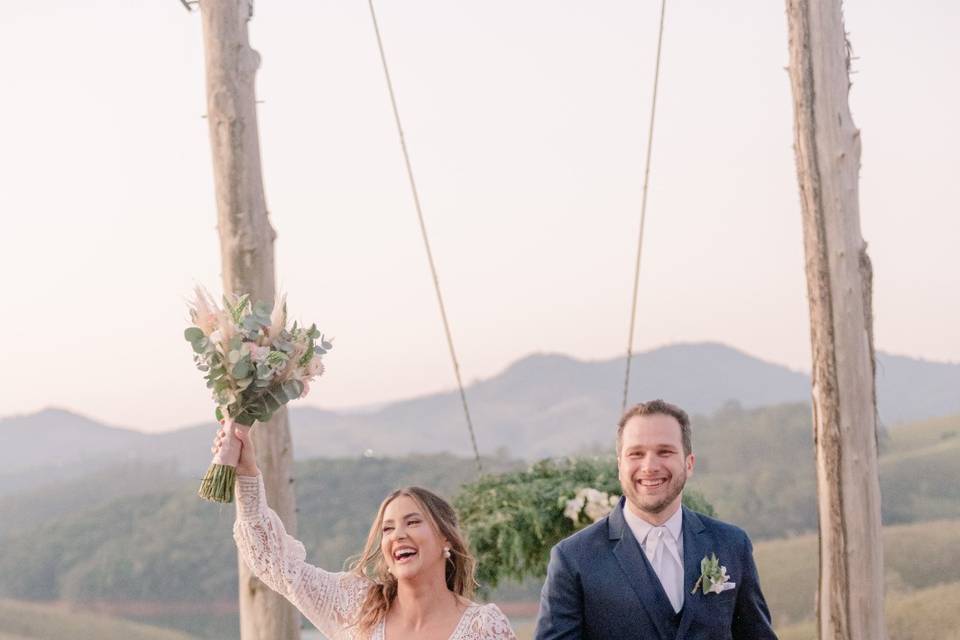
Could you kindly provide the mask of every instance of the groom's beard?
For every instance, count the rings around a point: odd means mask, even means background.
[[[633,506],[643,512],[654,514],[659,514],[667,508],[682,493],[687,477],[685,467],[680,474],[671,476],[667,483],[662,487],[660,491],[652,495],[648,494],[645,489],[637,486],[638,482],[634,480],[629,487],[624,487],[626,496]]]

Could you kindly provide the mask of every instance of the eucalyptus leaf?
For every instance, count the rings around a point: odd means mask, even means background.
[[[203,332],[200,328],[196,327],[189,327],[184,331],[184,335],[185,339],[189,342],[194,342],[200,339],[205,337]]]
[[[228,360],[231,364],[235,364],[240,361],[242,356],[239,350],[231,350],[228,355]]]
[[[236,363],[231,373],[234,378],[238,380],[246,378],[251,374],[251,365],[247,359],[243,359]]]
[[[240,324],[241,319],[249,303],[249,294],[244,294],[237,299],[235,304],[230,311],[236,324]]]
[[[303,391],[303,384],[297,380],[290,380],[285,382],[282,387],[285,394],[291,401],[299,398]]]
[[[280,406],[285,405],[289,400],[285,393],[280,385],[276,385],[278,386],[273,387],[268,390],[268,395]]]
[[[263,398],[266,404],[267,410],[274,411],[279,408],[283,404],[269,392]]]
[[[289,360],[289,356],[285,353],[280,351],[271,351],[268,355],[266,359],[268,364],[275,367],[287,362]]]
[[[322,339],[321,344],[322,348],[328,351],[333,348],[332,347],[332,343],[328,341]]]

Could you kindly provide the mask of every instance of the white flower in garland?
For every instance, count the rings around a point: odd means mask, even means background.
[[[576,497],[565,502],[564,516],[572,521],[575,527],[580,524],[580,514],[585,504],[585,499],[582,497]]]
[[[610,513],[619,500],[619,496],[606,493],[590,487],[586,487],[578,490],[573,498],[568,500],[562,500],[564,508],[564,516],[572,521],[573,525],[577,528],[590,522],[596,522]],[[581,515],[585,515],[587,520],[581,521]]]

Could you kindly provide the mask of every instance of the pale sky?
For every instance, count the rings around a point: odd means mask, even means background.
[[[184,302],[196,282],[220,291],[218,243],[205,109],[201,23],[176,0],[46,0],[5,6],[0,24],[0,151],[3,297],[0,417],[58,405],[115,425],[159,432],[210,418],[213,406],[181,334],[188,321]],[[378,13],[465,380],[489,377],[530,352],[559,352],[586,359],[616,357],[625,351],[659,2],[380,0]],[[267,199],[275,228],[278,283],[289,292],[290,313],[337,338],[325,375],[303,403],[332,408],[372,404],[452,387],[453,379],[365,1],[261,2],[249,30],[263,61],[258,77],[259,117]],[[678,341],[716,340],[797,369],[808,369],[809,343],[799,208],[794,164],[784,3],[770,0],[723,3],[669,0],[635,345],[638,351]],[[856,56],[851,99],[855,123],[862,129],[861,221],[874,263],[877,346],[885,351],[943,361],[960,361],[960,270],[955,245],[960,234],[960,100],[955,67],[960,57],[960,4],[949,1],[848,0],[846,24]]]

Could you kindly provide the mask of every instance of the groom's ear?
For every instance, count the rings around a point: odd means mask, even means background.
[[[692,476],[694,472],[695,462],[696,459],[694,454],[690,453],[686,459],[686,463],[687,477]]]

